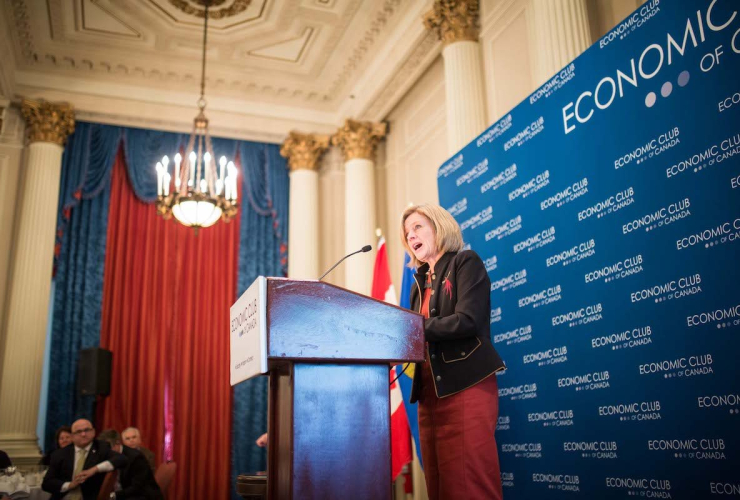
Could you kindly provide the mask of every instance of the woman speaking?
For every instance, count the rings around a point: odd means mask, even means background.
[[[478,255],[470,250],[461,251],[463,243],[460,227],[447,211],[437,205],[418,205],[407,208],[403,214],[401,224],[403,243],[411,258],[411,265],[417,268],[410,298],[411,308],[425,316],[426,361],[415,370],[411,402],[419,402],[419,422],[421,450],[429,498],[433,500],[462,499],[502,499],[502,490],[497,450],[494,436],[498,412],[498,393],[495,373],[506,367],[490,341],[489,325],[490,303],[490,282],[484,264]]]

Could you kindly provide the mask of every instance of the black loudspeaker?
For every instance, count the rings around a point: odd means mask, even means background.
[[[106,396],[110,394],[112,352],[108,350],[100,348],[90,348],[80,350],[77,377],[77,391],[81,396],[100,395]]]

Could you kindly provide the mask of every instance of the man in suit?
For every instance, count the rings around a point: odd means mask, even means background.
[[[72,442],[74,446],[70,446],[57,450],[52,454],[49,467],[42,484],[42,489],[52,494],[52,500],[57,500],[63,498],[67,500],[96,500],[104,479],[105,473],[129,465],[126,457],[113,451],[107,443],[95,439],[95,431],[90,421],[83,419],[79,419],[72,424]]]
[[[147,460],[153,472],[156,472],[155,456],[153,452],[142,446],[142,441],[140,431],[134,427],[128,427],[121,433],[122,439],[122,444],[128,447],[135,449],[143,454]]]
[[[114,492],[109,495],[111,499],[121,500],[125,499],[132,500],[164,500],[164,496],[159,487],[144,455],[138,451],[122,444],[121,435],[115,430],[111,429],[101,432],[100,439],[108,443],[113,450],[126,456],[129,464],[119,472],[118,483]]]

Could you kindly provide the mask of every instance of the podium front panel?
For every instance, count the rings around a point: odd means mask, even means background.
[[[338,365],[324,364],[316,365],[296,364],[294,375],[293,430],[294,453],[298,455],[293,462],[293,499],[338,499],[368,500],[389,499],[391,495],[390,403],[388,390],[377,390],[388,386],[388,367],[384,365]]]

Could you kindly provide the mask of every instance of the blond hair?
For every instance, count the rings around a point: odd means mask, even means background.
[[[406,239],[405,224],[406,219],[414,213],[417,213],[427,218],[431,223],[435,233],[436,250],[443,253],[450,252],[456,252],[463,248],[463,240],[461,230],[457,222],[448,211],[438,205],[430,204],[421,204],[419,205],[412,205],[405,209],[401,218],[401,235],[402,243],[405,249],[410,256],[411,260],[409,267],[414,268],[420,267],[423,263],[417,260]]]

